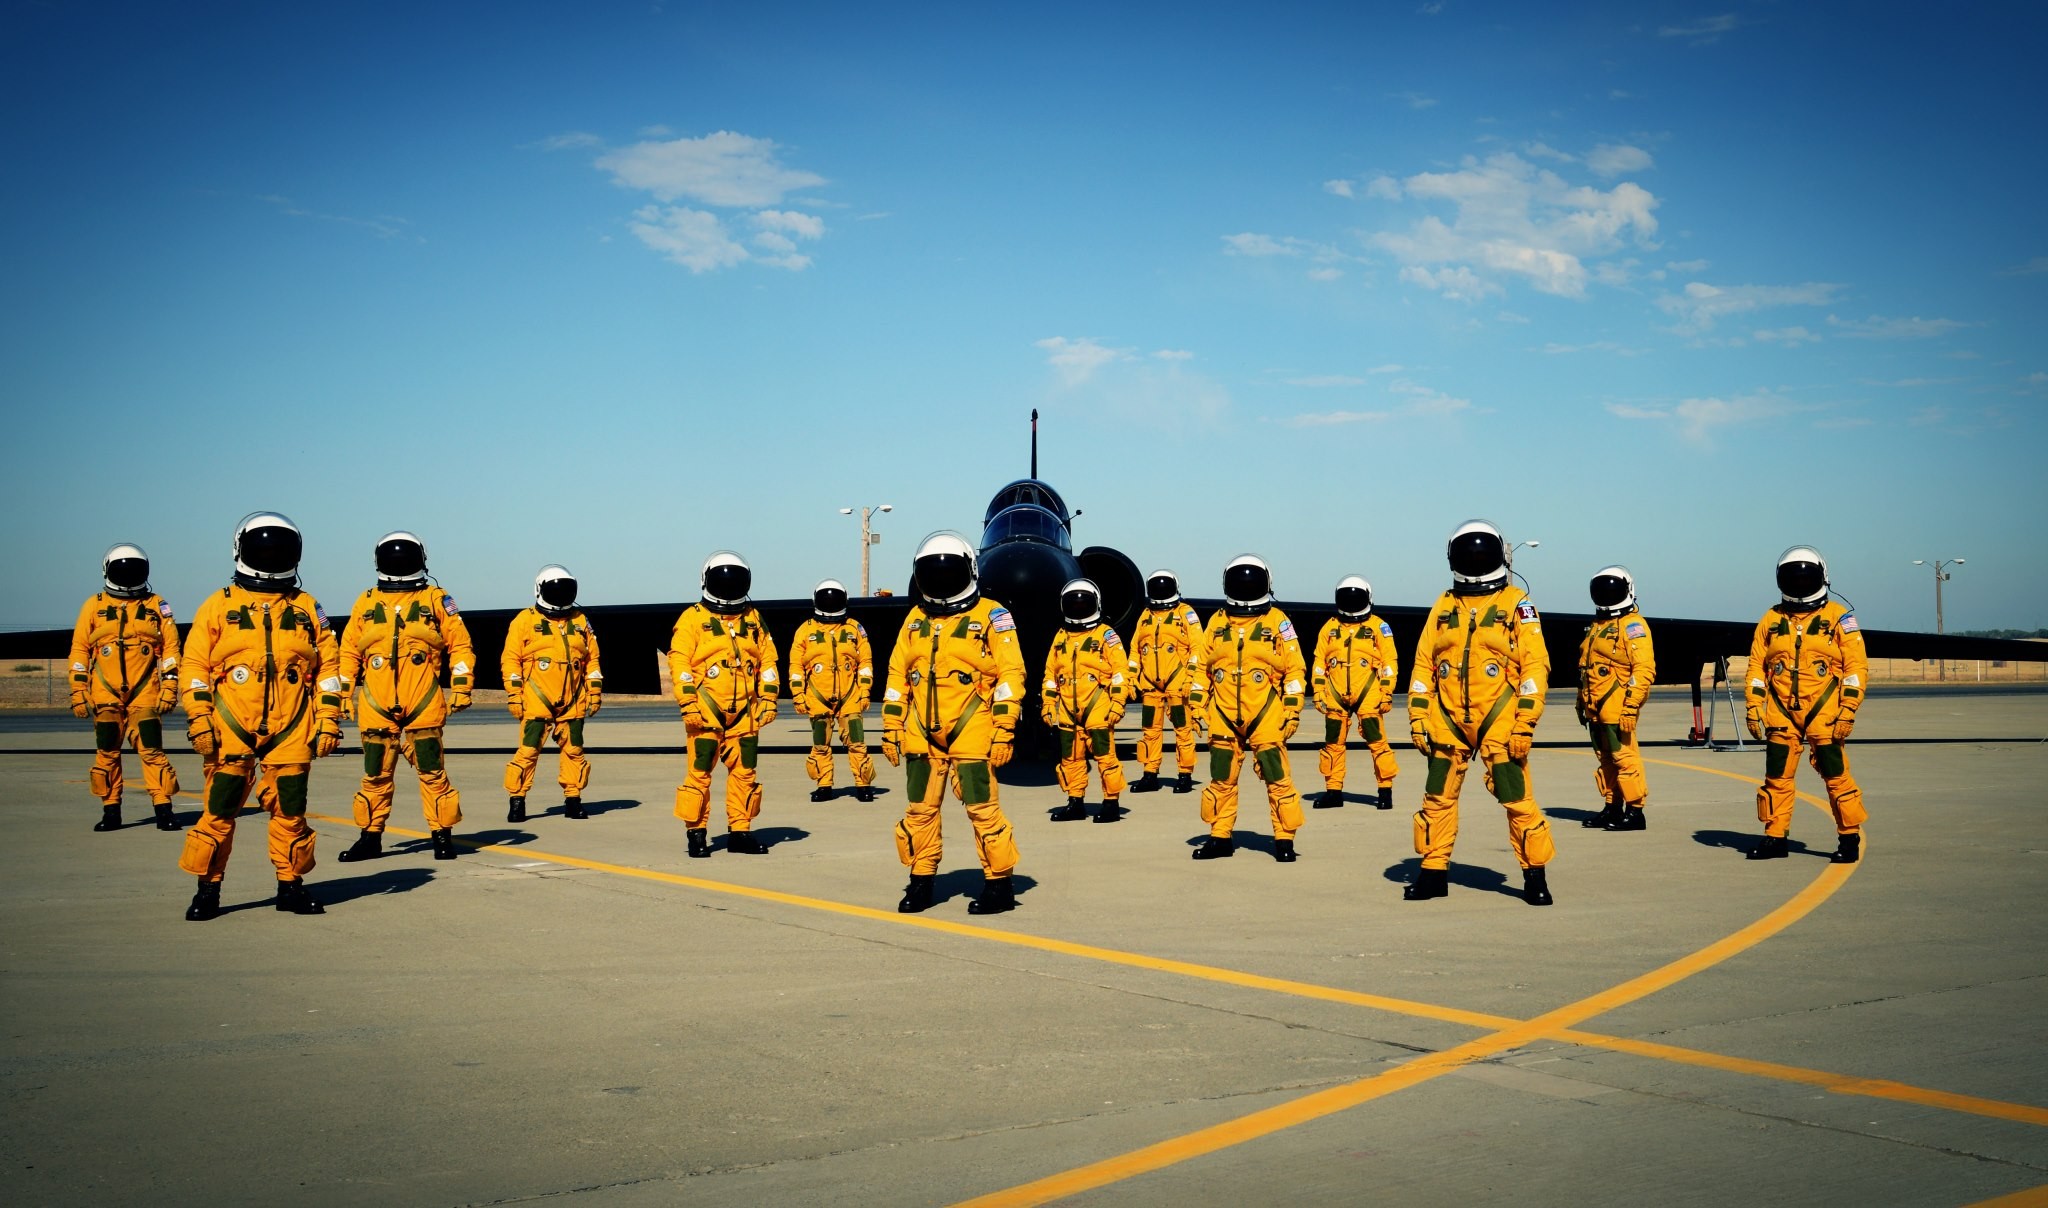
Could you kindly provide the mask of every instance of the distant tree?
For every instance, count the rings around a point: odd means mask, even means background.
[[[2032,630],[2010,629],[1996,629],[1967,631],[1959,632],[1956,636],[2009,639],[2048,638],[2048,629],[2038,628]]]

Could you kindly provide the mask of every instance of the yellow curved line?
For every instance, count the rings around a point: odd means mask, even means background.
[[[2003,1196],[1977,1202],[1968,1208],[2043,1208],[2048,1205],[2048,1184]]]

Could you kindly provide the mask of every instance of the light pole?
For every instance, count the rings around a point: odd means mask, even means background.
[[[1942,634],[1944,630],[1942,595],[1942,583],[1952,577],[1944,568],[1951,565],[1962,565],[1967,560],[1959,557],[1954,559],[1914,560],[1913,565],[1928,565],[1931,561],[1934,571],[1936,608],[1937,612],[1937,635]],[[1940,661],[1939,679],[1945,681],[1946,663],[1945,658]]]
[[[1514,551],[1526,546],[1532,549],[1540,547],[1540,540],[1530,540],[1514,543],[1509,550],[1510,556]]]
[[[870,596],[870,547],[881,540],[880,534],[871,532],[870,521],[873,512],[893,512],[893,505],[884,504],[876,507],[862,507],[858,509],[861,520],[861,558],[860,595],[864,598]],[[853,515],[857,509],[848,507],[839,509],[840,514]]]

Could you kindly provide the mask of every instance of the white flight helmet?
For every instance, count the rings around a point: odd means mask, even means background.
[[[1224,569],[1222,585],[1229,611],[1247,616],[1271,605],[1273,599],[1270,569],[1263,559],[1251,554],[1242,554],[1233,559]]]
[[[578,585],[574,575],[565,567],[558,564],[544,566],[536,575],[534,589],[535,606],[543,614],[554,617],[564,616],[575,609]]]
[[[412,532],[400,530],[388,533],[379,539],[374,549],[376,573],[380,585],[394,588],[419,586],[425,583],[427,575],[426,551],[422,539]]]
[[[1170,569],[1162,568],[1149,573],[1146,580],[1147,602],[1154,607],[1170,607],[1181,602],[1181,596],[1177,574]]]
[[[813,589],[813,599],[814,615],[821,620],[837,620],[846,617],[848,593],[844,585],[836,579],[828,578],[820,581]]]
[[[930,535],[920,544],[914,557],[913,579],[921,606],[927,611],[943,615],[964,610],[972,605],[978,597],[978,576],[975,552],[963,537],[954,532],[942,531]]]
[[[1597,616],[1603,618],[1617,617],[1633,611],[1638,607],[1632,573],[1623,565],[1610,565],[1597,571],[1590,582],[1589,591]]]
[[[751,568],[740,555],[730,550],[721,550],[708,557],[700,571],[700,588],[702,601],[715,611],[728,613],[738,611],[749,602],[751,587]]]
[[[260,511],[244,516],[235,530],[233,548],[237,576],[246,586],[259,589],[288,587],[296,583],[303,546],[301,531],[289,518],[278,512]]]
[[[1343,620],[1354,623],[1365,619],[1371,612],[1371,584],[1361,576],[1353,575],[1340,580],[1335,589],[1334,600],[1338,616]]]
[[[1824,602],[1831,586],[1825,557],[1813,546],[1792,546],[1783,552],[1777,562],[1776,578],[1785,604],[1809,607]]]
[[[1489,521],[1476,519],[1466,521],[1454,530],[1447,543],[1447,559],[1456,585],[1468,592],[1496,590],[1507,583],[1512,552],[1500,530]]]
[[[110,547],[104,554],[102,559],[103,583],[107,594],[120,598],[138,598],[149,593],[149,578],[150,566],[148,556],[141,547],[128,543],[121,543]]]
[[[1099,588],[1093,581],[1085,578],[1079,578],[1070,581],[1063,586],[1060,597],[1061,616],[1063,624],[1070,628],[1083,629],[1097,624],[1101,619]]]

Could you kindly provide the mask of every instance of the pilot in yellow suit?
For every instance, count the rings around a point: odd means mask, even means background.
[[[1100,771],[1105,799],[1094,821],[1101,823],[1117,822],[1121,811],[1119,799],[1126,782],[1115,748],[1114,729],[1125,710],[1128,686],[1125,674],[1129,660],[1120,637],[1101,617],[1099,588],[1089,579],[1076,579],[1064,585],[1061,594],[1062,628],[1055,634],[1043,672],[1041,717],[1054,734],[1059,757],[1055,773],[1069,800],[1050,814],[1052,821],[1073,821],[1086,817],[1085,800],[1091,758]]]
[[[1448,865],[1458,830],[1457,800],[1469,763],[1476,755],[1496,798],[1507,811],[1510,843],[1524,872],[1524,897],[1531,906],[1553,903],[1544,868],[1555,855],[1549,827],[1531,791],[1527,763],[1548,680],[1548,657],[1536,608],[1510,581],[1508,548],[1496,526],[1478,519],[1461,525],[1450,537],[1447,554],[1455,585],[1434,604],[1418,643],[1409,698],[1409,717],[1414,745],[1429,761],[1425,799],[1415,818],[1415,849],[1422,859],[1417,879],[1403,891],[1407,900],[1433,899],[1448,894]]]
[[[70,653],[70,703],[74,715],[93,720],[96,753],[90,776],[91,789],[104,805],[95,832],[120,829],[123,787],[122,746],[131,741],[141,761],[145,787],[152,802],[157,827],[168,832],[182,829],[171,804],[179,788],[176,773],[163,749],[161,717],[174,710],[178,697],[179,636],[168,603],[149,588],[149,557],[139,546],[117,543],[103,555],[103,590],[84,601],[75,625]]]
[[[1829,597],[1830,585],[1825,559],[1812,547],[1796,546],[1786,550],[1777,563],[1777,579],[1782,598],[1758,623],[1750,651],[1746,718],[1751,735],[1766,743],[1766,777],[1757,794],[1758,815],[1766,833],[1748,859],[1785,858],[1794,799],[1795,762],[1802,744],[1810,747],[1810,762],[1823,777],[1838,834],[1838,850],[1830,857],[1834,863],[1855,863],[1860,857],[1861,828],[1866,819],[1860,789],[1850,772],[1846,748],[1869,676],[1864,642],[1854,611]]]
[[[1319,754],[1319,769],[1326,787],[1313,804],[1315,808],[1342,807],[1347,767],[1347,731],[1355,716],[1361,738],[1371,752],[1378,790],[1375,808],[1392,809],[1392,786],[1399,768],[1385,733],[1384,720],[1394,702],[1398,658],[1390,625],[1372,614],[1370,583],[1355,574],[1340,581],[1335,590],[1336,615],[1324,623],[1317,639],[1312,672],[1313,698],[1325,721],[1325,742]]]
[[[1298,727],[1307,671],[1293,624],[1273,602],[1269,567],[1254,555],[1241,555],[1226,567],[1222,581],[1227,605],[1210,618],[1205,635],[1202,671],[1209,681],[1210,781],[1201,794],[1201,816],[1211,833],[1191,856],[1201,860],[1232,856],[1236,847],[1232,835],[1238,809],[1238,778],[1248,755],[1266,784],[1277,862],[1296,861],[1294,836],[1303,823],[1299,792],[1292,781],[1285,744]]]
[[[354,801],[355,822],[363,829],[356,843],[337,857],[346,863],[380,856],[381,840],[392,807],[396,761],[401,754],[415,768],[436,860],[456,858],[452,829],[461,819],[459,796],[444,768],[443,729],[449,716],[470,706],[474,651],[468,631],[452,599],[436,585],[429,585],[424,544],[414,533],[397,531],[382,536],[373,550],[378,585],[357,598],[339,641],[345,712],[354,712],[363,743],[364,775]],[[444,696],[440,683],[445,666],[451,687]]]
[[[1130,645],[1129,694],[1140,703],[1142,730],[1137,750],[1142,776],[1130,785],[1131,792],[1152,792],[1161,787],[1158,773],[1163,761],[1165,724],[1172,722],[1178,775],[1173,787],[1175,794],[1193,791],[1192,774],[1197,758],[1197,727],[1206,699],[1200,662],[1203,630],[1198,614],[1183,602],[1175,573],[1164,568],[1153,572],[1146,580],[1147,604],[1136,624]]]
[[[980,596],[973,549],[957,534],[942,531],[925,539],[914,558],[914,602],[896,639],[886,682],[883,713],[883,752],[893,766],[905,760],[906,812],[896,829],[898,855],[911,872],[898,912],[917,913],[933,905],[934,881],[943,853],[940,814],[946,784],[952,782],[972,825],[985,880],[980,894],[968,907],[970,914],[1000,913],[1015,908],[1011,875],[1019,856],[1012,829],[1001,808],[994,770],[1009,762],[1027,678],[1010,611]]]
[[[1596,617],[1582,641],[1579,662],[1578,715],[1588,728],[1596,754],[1595,783],[1605,805],[1601,812],[1584,820],[1581,827],[1620,831],[1645,830],[1646,778],[1635,735],[1639,713],[1656,679],[1653,641],[1646,620],[1639,614],[1632,575],[1626,568],[1615,564],[1597,571],[1589,586]]]
[[[598,641],[584,613],[576,606],[578,582],[567,568],[553,563],[536,573],[533,607],[521,611],[509,624],[500,663],[509,712],[522,722],[520,744],[507,767],[503,784],[509,795],[508,822],[527,821],[527,795],[534,783],[542,745],[551,738],[558,746],[558,782],[564,794],[564,818],[586,819],[581,797],[589,782],[590,766],[583,752],[585,721],[601,710],[603,681]]]
[[[303,538],[295,525],[279,512],[256,512],[241,520],[234,537],[235,575],[230,585],[207,597],[197,610],[179,662],[190,742],[212,766],[205,811],[187,834],[179,866],[200,879],[186,918],[203,922],[220,912],[220,886],[233,844],[236,822],[260,767],[264,783],[270,857],[278,876],[277,910],[301,914],[325,913],[304,887],[303,876],[315,866],[314,833],[305,819],[311,760],[331,754],[340,741],[341,685],[335,639],[319,603],[296,586]]]
[[[779,687],[778,653],[758,611],[750,605],[751,570],[745,561],[730,551],[719,551],[706,560],[700,575],[700,602],[687,608],[675,623],[668,657],[674,695],[681,709],[689,745],[689,760],[684,781],[677,789],[675,813],[687,826],[687,854],[693,858],[708,858],[708,806],[714,762],[723,762],[726,768],[727,852],[764,855],[767,849],[750,831],[763,799],[756,772],[760,731],[774,718]]]
[[[874,765],[865,741],[864,716],[872,695],[873,673],[871,644],[861,623],[847,616],[847,589],[837,580],[824,579],[813,590],[813,616],[796,629],[789,654],[788,678],[794,709],[810,721],[812,744],[805,771],[817,784],[810,797],[815,803],[832,797],[833,767],[832,740],[835,726],[846,746],[856,801],[873,802]]]

